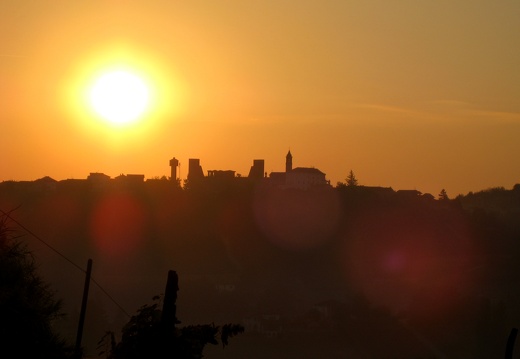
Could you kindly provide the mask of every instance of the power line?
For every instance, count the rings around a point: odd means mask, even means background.
[[[94,279],[96,278],[91,277],[91,281],[110,299],[128,318],[131,318],[131,316],[122,306],[118,304],[112,296]]]
[[[70,259],[65,255],[53,247],[36,234],[21,223],[9,215],[13,211],[6,212],[1,209],[0,210],[1,213],[12,221],[29,234],[38,240],[58,255],[82,272],[86,274],[86,270],[85,270],[80,266]],[[130,318],[131,316],[96,280],[91,276],[91,281],[116,305],[126,316]]]
[[[85,270],[71,260],[63,254],[57,250],[47,243],[33,232],[26,227],[18,221],[11,217],[9,213],[13,211],[7,213],[4,211],[0,209],[3,215],[4,215],[24,230],[29,234],[41,242],[57,254],[81,271],[85,273]]]

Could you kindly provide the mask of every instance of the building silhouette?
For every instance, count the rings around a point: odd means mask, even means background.
[[[235,178],[235,171],[231,170],[208,170],[208,177],[212,178],[223,179],[230,179]]]
[[[172,181],[176,181],[178,177],[177,174],[177,169],[179,166],[179,162],[174,156],[169,162],[171,169],[171,174],[170,178]]]
[[[286,157],[285,172],[271,172],[269,176],[270,184],[278,187],[298,189],[307,189],[318,186],[326,186],[330,185],[330,181],[327,181],[325,173],[315,168],[301,167],[293,168],[293,157],[289,149]]]
[[[254,160],[253,161],[253,166],[251,166],[248,176],[248,178],[256,179],[260,179],[264,178],[265,174],[264,173],[264,160],[262,159],[256,159]]]
[[[329,181],[326,180],[325,175],[326,174],[315,168],[311,168],[297,167],[286,173],[285,184],[287,188],[306,189],[317,186],[321,186],[330,185]]]
[[[304,190],[314,187],[321,186],[329,186],[331,182],[326,180],[326,174],[315,168],[301,167],[293,168],[293,157],[289,149],[286,157],[285,172],[271,172],[268,177],[264,171],[265,163],[263,159],[254,159],[247,178],[258,180],[265,179],[269,185],[281,188],[303,189]],[[189,159],[189,171],[187,177],[188,181],[199,180],[204,178],[225,179],[229,180],[234,178],[238,178],[235,171],[231,170],[208,170],[207,176],[204,175],[199,159]],[[171,166],[176,164],[175,158],[169,162]]]
[[[292,155],[290,151],[291,150],[289,150],[286,156],[286,173],[292,171]]]
[[[136,185],[140,184],[144,182],[145,176],[142,174],[131,174],[123,175],[125,174],[121,174],[113,179],[117,182],[128,185]]]
[[[205,178],[202,168],[200,164],[200,159],[189,159],[188,175],[187,176],[188,181],[199,180]]]

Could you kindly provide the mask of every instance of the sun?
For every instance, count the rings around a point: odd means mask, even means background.
[[[140,119],[149,107],[150,97],[150,91],[148,86],[141,77],[129,71],[123,70],[113,70],[100,76],[94,83],[90,90],[89,96],[91,105],[97,114],[110,123],[114,125],[123,125],[135,122]]]

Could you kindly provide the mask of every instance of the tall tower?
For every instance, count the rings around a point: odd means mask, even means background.
[[[250,171],[248,177],[251,178],[258,179],[262,179],[264,175],[264,160],[262,159],[257,159],[253,160],[253,166],[251,166]]]
[[[169,162],[171,169],[171,175],[170,180],[175,181],[177,180],[177,167],[179,166],[179,162],[174,156],[174,158],[169,161]]]
[[[198,159],[189,159],[189,166],[187,178],[189,180],[198,180],[204,178],[204,174],[201,166],[200,165],[200,160]]]
[[[292,156],[290,150],[289,150],[286,156],[286,172],[288,172],[292,171]]]

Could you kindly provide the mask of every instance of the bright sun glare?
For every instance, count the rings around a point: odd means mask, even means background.
[[[95,111],[103,118],[113,124],[120,125],[131,123],[139,119],[147,109],[150,98],[149,89],[146,83],[138,76],[130,72],[122,70],[116,70],[104,74],[97,79],[90,91],[90,102]]]

